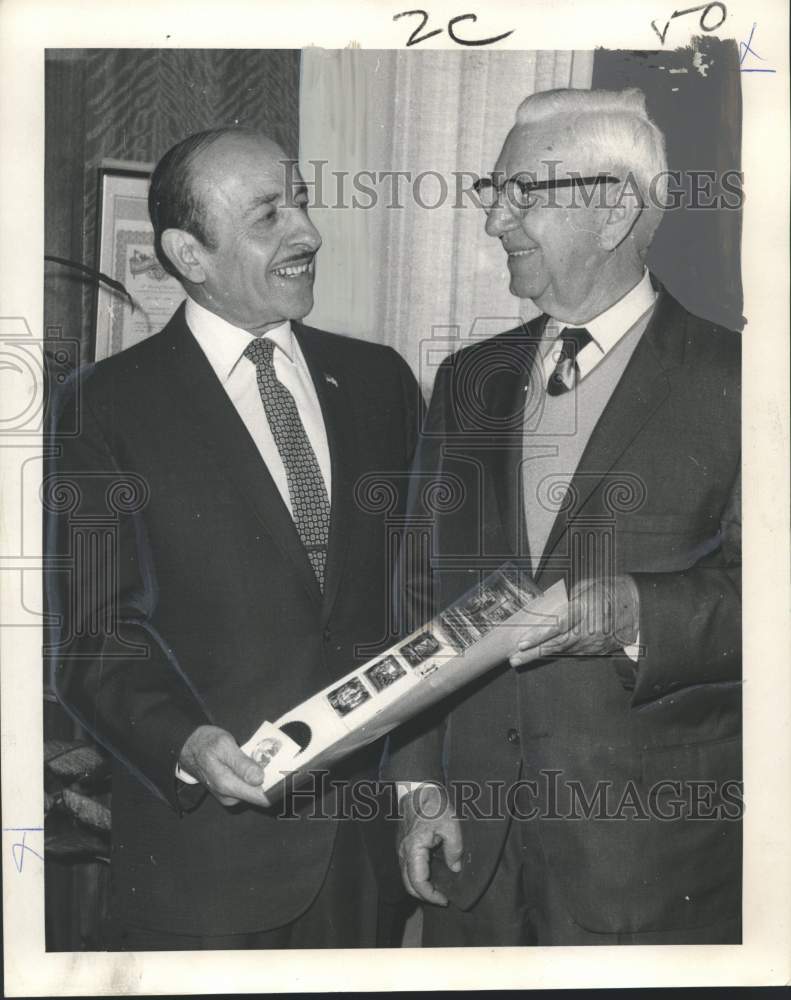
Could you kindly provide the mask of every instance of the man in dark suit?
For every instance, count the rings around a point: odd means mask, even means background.
[[[479,574],[511,559],[545,589],[562,578],[570,596],[555,620],[514,639],[512,657],[433,715],[426,715],[394,739],[388,774],[404,783],[399,851],[405,885],[424,905],[424,945],[733,943],[740,941],[741,673],[739,507],[740,435],[740,351],[738,335],[688,313],[644,268],[645,255],[661,215],[664,142],[637,92],[555,91],[523,101],[492,176],[479,183],[488,234],[499,239],[508,256],[512,294],[534,301],[543,314],[523,326],[466,348],[447,359],[439,372],[419,452],[419,470],[462,485],[454,509],[435,514],[429,573],[412,572],[410,594],[417,617],[427,617],[464,591]]]
[[[362,475],[406,469],[413,453],[421,402],[416,382],[403,360],[389,348],[312,329],[297,321],[312,309],[314,260],[322,240],[308,217],[306,188],[277,145],[253,130],[219,129],[189,137],[165,154],[152,176],[149,204],[159,259],[182,283],[188,297],[162,332],[80,375],[61,407],[63,429],[78,421],[78,434],[53,438],[60,452],[45,489],[48,554],[63,556],[66,571],[51,574],[51,600],[61,616],[60,634],[51,651],[53,683],[65,706],[113,753],[112,881],[119,948],[136,949],[347,947],[377,944],[377,891],[367,846],[376,848],[377,825],[344,820],[340,791],[317,778],[308,795],[271,806],[261,791],[263,769],[239,749],[265,719],[271,721],[372,655],[372,646],[385,642],[389,570],[384,520],[355,502],[355,485]],[[332,779],[342,782],[375,777],[379,754],[375,746],[340,764]]]

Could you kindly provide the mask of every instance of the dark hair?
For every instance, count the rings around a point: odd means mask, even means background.
[[[151,176],[148,198],[149,215],[154,229],[154,247],[159,262],[166,271],[181,280],[181,275],[163,251],[161,240],[164,231],[171,228],[180,229],[191,234],[210,250],[214,248],[212,237],[207,225],[207,212],[202,200],[195,192],[192,166],[198,154],[226,135],[243,132],[251,133],[255,130],[240,126],[226,126],[198,132],[185,138],[168,150],[158,162]]]

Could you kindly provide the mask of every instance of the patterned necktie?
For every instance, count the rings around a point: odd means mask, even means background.
[[[573,328],[565,327],[560,334],[563,345],[558,361],[547,383],[547,393],[553,397],[570,391],[575,387],[580,376],[580,372],[576,359],[580,352],[594,339],[586,328]]]
[[[255,364],[257,382],[267,419],[285,469],[295,526],[309,558],[320,587],[323,592],[330,519],[330,505],[324,480],[292,395],[276,376],[273,360],[275,345],[271,339],[255,338],[245,350],[243,355]]]

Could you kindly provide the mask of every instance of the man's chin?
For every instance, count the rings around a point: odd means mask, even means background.
[[[542,293],[537,283],[528,281],[513,274],[509,286],[509,290],[512,295],[521,299],[533,299]]]
[[[289,302],[284,304],[283,314],[290,319],[298,320],[310,313],[314,306],[314,296],[313,296],[312,288],[297,295],[289,296]]]

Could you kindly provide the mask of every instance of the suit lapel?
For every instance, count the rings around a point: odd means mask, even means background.
[[[539,345],[548,316],[540,316],[501,338],[499,349],[503,352],[499,366],[487,381],[487,410],[497,421],[489,459],[492,469],[492,478],[505,534],[508,552],[530,561],[529,549],[524,519],[521,475],[523,434],[527,408],[530,404],[531,376]]]
[[[354,500],[353,496],[355,456],[353,417],[349,397],[349,386],[345,385],[337,369],[337,361],[327,349],[329,336],[293,321],[292,326],[308,365],[320,403],[330,451],[332,484],[331,491],[331,515],[323,601],[323,622],[329,618],[343,574],[349,541]]]
[[[653,314],[626,368],[591,435],[573,477],[570,490],[576,501],[567,510],[559,513],[550,532],[537,575],[541,575],[551,554],[575,518],[583,509],[594,492],[669,393],[670,387],[666,373],[678,363],[683,355],[683,314],[679,306],[661,287]]]
[[[181,395],[183,406],[191,412],[196,435],[213,462],[225,471],[244,497],[263,526],[281,550],[285,558],[293,564],[298,577],[316,604],[321,603],[321,591],[290,514],[252,438],[185,322],[182,307],[163,333],[163,366],[169,370],[168,383]]]

